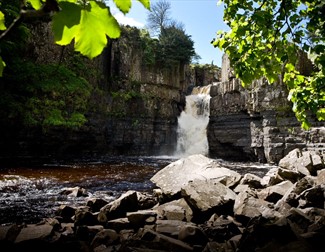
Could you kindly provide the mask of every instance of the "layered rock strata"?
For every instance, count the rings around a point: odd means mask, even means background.
[[[221,82],[215,83],[211,86],[210,93],[211,97],[210,104],[210,121],[208,127],[208,136],[210,156],[232,160],[238,160],[242,161],[249,160],[272,163],[276,163],[293,149],[298,148],[303,148],[307,150],[311,150],[324,155],[325,133],[324,122],[318,122],[311,118],[313,126],[309,131],[302,130],[300,124],[295,117],[291,109],[292,105],[287,99],[288,92],[285,86],[279,83],[274,83],[271,85],[264,79],[253,82],[249,88],[243,88],[240,81],[234,78],[234,74],[231,70],[229,60],[225,54],[223,60]]]

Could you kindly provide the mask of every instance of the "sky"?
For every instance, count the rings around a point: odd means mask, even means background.
[[[211,42],[216,36],[217,30],[229,30],[229,28],[223,21],[223,6],[217,4],[220,0],[168,0],[171,4],[170,17],[176,21],[184,24],[186,34],[191,36],[191,38],[194,42],[195,51],[201,58],[199,61],[200,64],[213,64],[221,67],[222,57],[222,52],[218,48],[214,48]],[[125,15],[117,10],[117,8],[110,3],[111,11],[120,24],[135,26],[139,28],[146,28],[146,22],[149,11],[137,0],[132,0],[132,6],[130,12]],[[151,5],[160,0],[151,0]]]

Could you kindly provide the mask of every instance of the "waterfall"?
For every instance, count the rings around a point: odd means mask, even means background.
[[[180,116],[178,118],[177,141],[177,147],[175,156],[180,157],[186,157],[195,154],[199,154],[208,155],[208,143],[206,131],[207,126],[209,122],[210,89],[211,84],[207,86],[199,87],[195,87],[192,91],[191,95],[186,96],[186,103],[185,110],[181,112]]]

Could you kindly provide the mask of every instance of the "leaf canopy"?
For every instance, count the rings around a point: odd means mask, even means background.
[[[324,120],[323,112],[325,105],[324,101],[325,77],[325,4],[324,0],[284,0],[280,1],[276,0],[223,0],[224,6],[224,20],[229,27],[231,31],[219,31],[216,38],[212,43],[228,55],[237,78],[241,79],[243,86],[250,85],[254,80],[266,77],[270,84],[281,80],[286,84],[289,91],[289,98],[293,104],[293,110],[303,129],[308,129],[310,125],[307,116],[310,112],[317,116],[318,120]],[[303,54],[308,56],[314,67],[313,73],[305,73],[296,68]]]

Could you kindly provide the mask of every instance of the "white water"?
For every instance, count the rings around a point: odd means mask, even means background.
[[[208,141],[206,131],[207,126],[209,122],[209,117],[210,89],[210,85],[202,87],[195,87],[192,92],[192,94],[186,97],[186,103],[185,110],[181,112],[180,116],[178,118],[177,141],[177,147],[176,151],[175,156],[180,157],[186,157],[190,155],[196,154],[200,154],[207,155],[209,146],[208,145]]]

